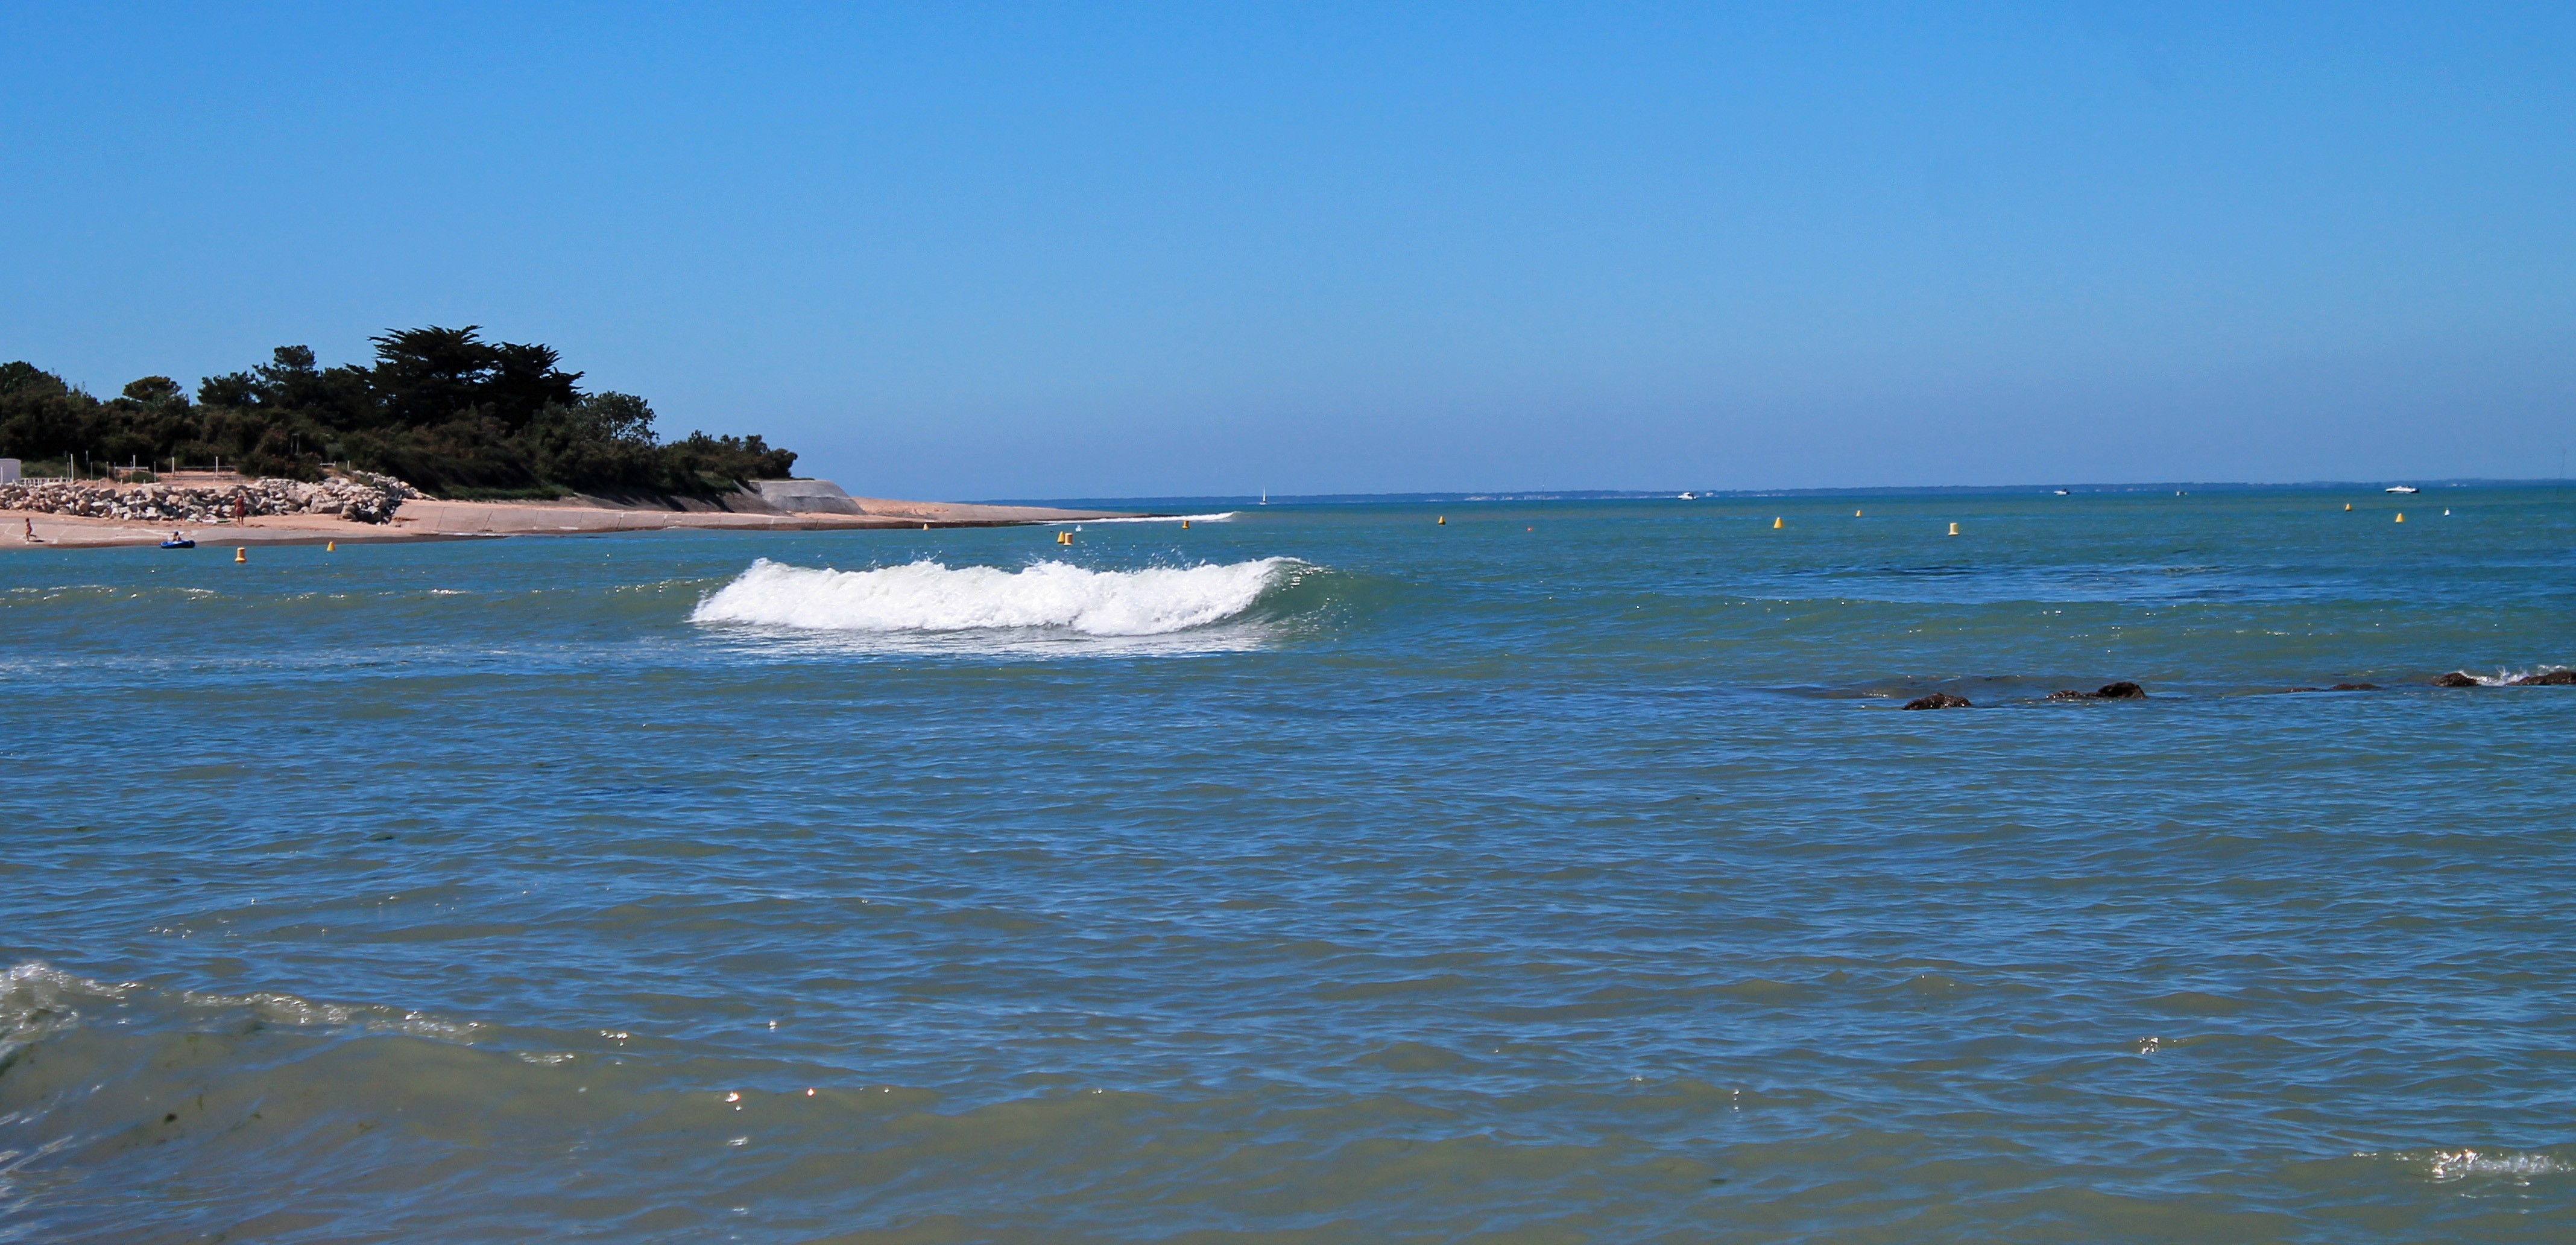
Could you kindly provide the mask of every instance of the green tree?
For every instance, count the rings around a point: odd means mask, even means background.
[[[39,460],[86,456],[94,462],[222,460],[256,474],[316,478],[330,460],[396,475],[432,492],[454,495],[544,495],[570,490],[706,494],[789,473],[796,456],[755,437],[692,435],[674,444],[658,441],[650,403],[632,394],[584,392],[554,349],[538,343],[486,342],[472,325],[390,331],[374,338],[371,363],[323,368],[306,345],[278,347],[267,364],[201,379],[193,401],[171,377],[144,376],[104,404],[27,362],[0,365],[0,455]]]

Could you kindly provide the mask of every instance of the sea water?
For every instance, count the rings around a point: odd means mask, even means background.
[[[2564,1241],[2576,1234],[2576,688],[2427,685],[2454,668],[2500,683],[2576,660],[2576,492],[2439,488],[2411,498],[2317,491],[1249,507],[1221,521],[920,532],[659,535],[316,548],[0,551],[0,1241]],[[2144,702],[2048,701],[2116,679],[2144,684]],[[1975,709],[1901,710],[1940,689]]]

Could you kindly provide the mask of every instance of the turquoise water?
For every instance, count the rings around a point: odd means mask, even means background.
[[[2575,687],[2427,687],[2437,672],[2526,673],[2576,661],[2576,492],[2442,489],[2407,498],[2317,492],[1278,507],[1177,525],[1090,525],[1065,549],[1049,529],[540,539],[382,547],[0,553],[0,1241],[2563,1241],[2576,1231]],[[2145,703],[2047,703],[2118,678],[2146,685]],[[1898,712],[1928,690],[1964,693],[1976,710]]]

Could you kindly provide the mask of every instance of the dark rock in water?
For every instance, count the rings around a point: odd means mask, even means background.
[[[2051,694],[2046,698],[2051,701],[2080,701],[2146,699],[2147,694],[2141,686],[2133,682],[2119,681],[2104,685],[2095,691],[2063,690]]]
[[[2513,681],[2513,686],[2576,686],[2576,669],[2562,669],[2523,677]]]
[[[2464,672],[2455,671],[2437,676],[2430,682],[2435,686],[2452,688],[2475,687],[2480,685],[2478,680]]]
[[[2341,692],[2350,691],[2381,690],[2378,685],[2365,682],[2358,683],[2343,683],[2335,685],[2329,690]]]
[[[1907,710],[1927,710],[1974,707],[1967,698],[1949,693],[1937,692],[1915,699],[1902,707]]]
[[[2285,689],[2285,694],[2292,694],[2312,692],[2324,690],[2313,686],[2302,686]]]

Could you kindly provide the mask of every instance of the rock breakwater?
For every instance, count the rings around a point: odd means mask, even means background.
[[[118,485],[105,482],[53,482],[0,485],[0,509],[152,523],[219,524],[257,516],[328,515],[359,523],[380,524],[389,521],[402,502],[422,494],[396,478],[355,472],[313,483],[269,477],[229,486],[197,487],[158,484]]]

